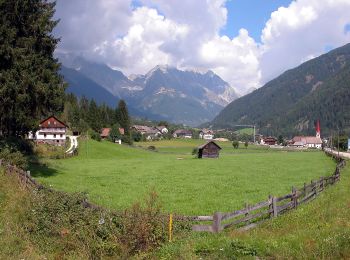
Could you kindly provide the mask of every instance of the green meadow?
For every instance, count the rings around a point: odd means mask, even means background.
[[[268,198],[268,194],[281,195],[289,192],[292,185],[297,186],[316,178],[329,175],[334,171],[335,163],[320,151],[306,152],[290,152],[249,145],[247,149],[242,146],[235,150],[230,143],[220,142],[222,149],[219,159],[196,159],[190,154],[193,148],[204,142],[199,140],[174,140],[153,142],[135,143],[135,147],[114,144],[107,141],[98,142],[91,140],[80,140],[79,147],[79,155],[73,158],[56,160],[52,159],[42,159],[42,164],[31,164],[32,175],[41,182],[56,189],[71,192],[86,192],[91,202],[114,209],[123,209],[144,198],[150,191],[155,190],[159,195],[163,211],[189,215],[210,215],[216,211],[226,212],[241,208],[246,203],[255,203]],[[156,151],[148,151],[147,146],[156,146]]]

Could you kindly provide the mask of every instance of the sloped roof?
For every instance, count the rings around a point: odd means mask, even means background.
[[[303,145],[310,144],[322,144],[322,141],[320,137],[310,136],[295,136],[292,140],[292,142],[293,144],[298,143],[298,146],[301,143],[305,144]]]
[[[106,137],[109,136],[111,129],[112,128],[102,128],[100,136],[102,137]]]
[[[210,143],[212,143],[218,147],[220,149],[222,149],[216,142],[212,141],[208,141],[208,142],[202,145],[198,146],[198,149],[202,149]]]
[[[39,125],[40,127],[49,128],[63,128],[68,127],[67,125],[58,119],[54,116],[51,116],[41,121]]]
[[[174,134],[188,134],[192,135],[192,132],[189,130],[183,129],[179,129],[175,131]]]

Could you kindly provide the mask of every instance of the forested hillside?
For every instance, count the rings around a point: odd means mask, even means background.
[[[303,133],[304,134],[314,134],[314,121],[320,119],[323,133],[326,134],[338,127],[343,130],[349,129],[350,127],[347,123],[350,119],[350,113],[348,112],[350,108],[350,43],[326,54],[305,63],[294,69],[287,71],[277,78],[273,80],[254,92],[236,100],[230,104],[212,121],[212,125],[216,128],[227,127],[231,127],[237,124],[256,124],[262,134],[278,135],[279,134],[290,135]]]

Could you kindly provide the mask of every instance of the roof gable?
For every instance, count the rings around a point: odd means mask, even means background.
[[[198,149],[202,149],[211,143],[218,147],[218,149],[222,150],[220,149],[222,149],[216,142],[212,141],[208,141],[208,142],[198,147]]]
[[[54,116],[51,116],[41,121],[39,125],[40,127],[49,128],[64,128],[68,127],[67,125],[58,119]]]

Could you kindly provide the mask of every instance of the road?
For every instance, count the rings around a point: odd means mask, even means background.
[[[348,152],[339,152],[339,156],[341,156],[341,157],[346,159],[350,159],[350,153]],[[335,155],[338,155],[338,151],[330,149],[331,148],[325,148],[325,151],[327,151]]]
[[[72,154],[74,151],[78,146],[77,136],[72,136],[68,135],[68,136],[70,140],[70,145],[69,149],[64,153],[68,154]]]

